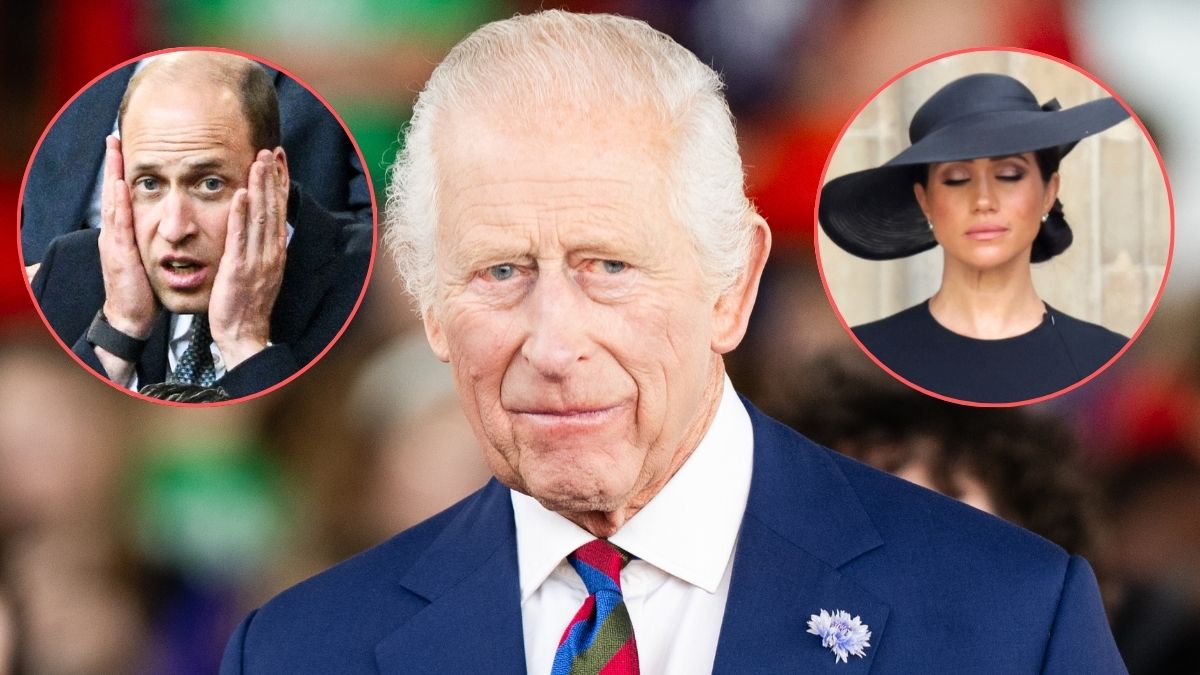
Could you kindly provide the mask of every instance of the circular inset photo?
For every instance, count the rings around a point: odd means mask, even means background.
[[[943,399],[973,405],[1014,405],[1043,400],[1081,385],[1119,357],[1148,321],[1166,280],[1173,243],[1173,210],[1166,174],[1154,143],[1139,120],[1107,87],[1073,65],[1041,54],[1005,48],[948,53],[908,69],[880,89],[846,125],[827,162],[817,206],[817,257],[827,294],[848,331],[877,363],[906,384]]]
[[[190,404],[225,402],[260,395],[292,379],[321,357],[341,335],[364,294],[375,250],[375,200],[360,151],[341,120],[314,91],[274,65],[240,53],[211,48],[182,48],[153,53],[116,67],[92,81],[60,110],[43,134],[27,167],[19,205],[20,253],[35,304],[47,326],[75,360],[112,386],[145,399]]]

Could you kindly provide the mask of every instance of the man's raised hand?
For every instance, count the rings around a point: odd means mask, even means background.
[[[98,243],[105,293],[104,316],[112,327],[134,338],[145,339],[150,333],[159,308],[140,256],[135,234],[130,193],[125,181],[120,139],[110,135],[106,139],[106,144],[101,201],[101,227]],[[98,347],[97,353],[109,376],[116,381],[127,381],[132,373],[133,365]]]
[[[229,370],[265,348],[270,338],[270,315],[279,291],[286,260],[288,187],[281,157],[276,156],[277,151],[260,150],[250,170],[247,189],[238,190],[233,197],[228,218],[225,247],[214,282],[209,305],[209,320],[212,334]]]

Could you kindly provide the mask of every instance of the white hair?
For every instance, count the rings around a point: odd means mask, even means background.
[[[393,253],[401,276],[424,314],[433,303],[437,288],[435,240],[439,195],[435,143],[439,116],[458,111],[496,111],[517,122],[546,120],[547,111],[568,109],[608,117],[623,108],[649,112],[660,121],[673,153],[669,173],[674,188],[670,197],[671,214],[688,228],[700,260],[711,274],[714,291],[725,291],[736,281],[748,258],[755,211],[744,191],[744,177],[732,116],[722,93],[721,77],[689,51],[642,21],[604,14],[580,14],[551,10],[486,24],[456,45],[436,68],[416,101],[403,148],[389,172],[384,241]]]

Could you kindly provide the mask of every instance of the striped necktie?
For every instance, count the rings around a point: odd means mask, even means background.
[[[631,555],[604,540],[598,539],[585,544],[566,558],[583,580],[589,594],[582,606],[568,625],[557,649],[551,675],[639,675],[638,654],[631,621],[620,589],[620,572],[631,559]]]

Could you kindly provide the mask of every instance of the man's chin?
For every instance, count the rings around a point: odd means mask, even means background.
[[[208,312],[210,294],[206,291],[202,293],[182,293],[169,289],[157,288],[155,292],[161,306],[167,311],[174,314],[203,314]]]
[[[625,506],[631,491],[630,486],[622,485],[617,481],[604,479],[588,480],[582,477],[572,477],[564,479],[540,480],[536,477],[530,477],[517,488],[535,499],[546,508],[568,517],[572,514],[618,511]]]

